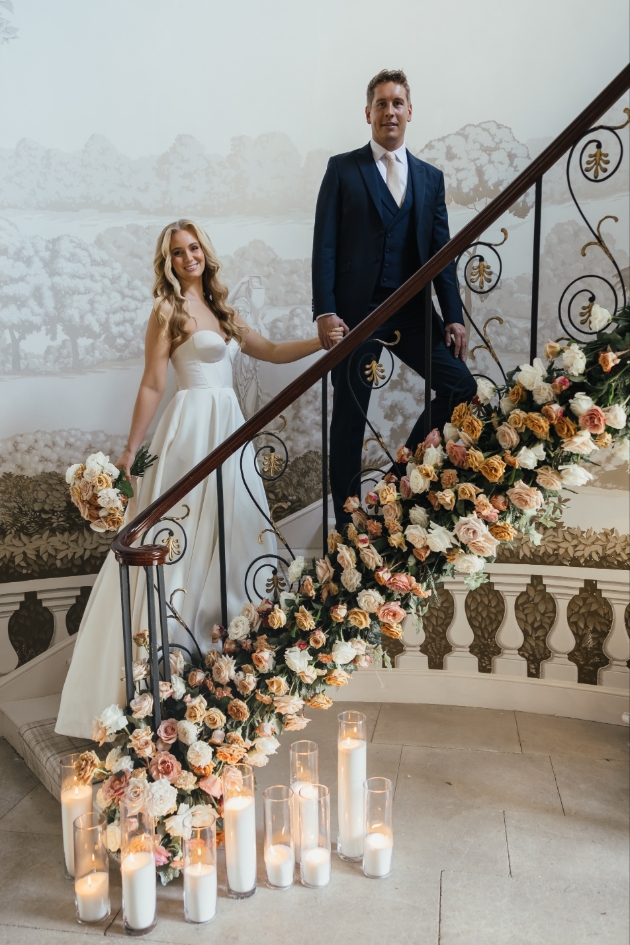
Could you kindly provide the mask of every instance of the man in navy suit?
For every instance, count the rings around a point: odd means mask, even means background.
[[[412,155],[404,146],[405,128],[412,115],[409,86],[404,72],[383,70],[368,83],[366,118],[372,129],[372,139],[364,148],[331,157],[319,193],[316,209],[312,263],[313,314],[323,346],[331,348],[330,330],[340,325],[349,330],[358,324],[450,240],[442,172]],[[384,324],[353,358],[350,379],[347,358],[332,371],[334,397],[330,436],[330,480],[338,529],[351,520],[342,507],[348,495],[358,493],[365,422],[372,385],[364,377],[366,362],[379,361],[383,342],[392,342],[399,331],[400,339],[392,350],[402,361],[422,376],[424,371],[424,321],[421,292]],[[433,309],[432,383],[437,396],[432,405],[432,424],[441,430],[455,405],[474,396],[477,385],[465,364],[466,334],[453,263],[448,265],[433,281],[443,318]],[[413,451],[426,434],[423,415],[419,417],[406,443]]]

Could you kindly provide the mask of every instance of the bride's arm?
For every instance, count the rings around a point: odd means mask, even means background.
[[[126,449],[115,465],[119,468],[129,471],[138,450],[144,441],[146,433],[154,417],[165,390],[170,349],[170,340],[160,338],[160,328],[153,312],[148,324],[145,340],[145,366],[133,413],[131,427]]]
[[[237,322],[245,331],[241,350],[246,354],[258,360],[279,364],[294,362],[320,351],[323,347],[317,335],[309,339],[276,343],[271,341],[249,327],[238,315]],[[336,331],[329,333],[335,344],[342,339],[344,333],[342,327]]]

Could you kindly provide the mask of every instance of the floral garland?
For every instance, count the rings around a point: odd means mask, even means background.
[[[471,589],[487,579],[485,564],[493,560],[499,546],[521,532],[538,544],[541,536],[534,525],[553,526],[560,515],[560,490],[586,484],[592,478],[587,468],[594,451],[613,447],[620,456],[628,459],[630,308],[615,318],[617,330],[599,334],[588,345],[546,343],[546,365],[539,359],[510,373],[508,387],[499,390],[482,378],[472,403],[457,405],[443,431],[433,430],[413,454],[403,446],[397,453],[398,469],[387,474],[365,497],[365,509],[358,496],[348,498],[345,507],[353,519],[344,536],[335,531],[328,536],[328,554],[308,568],[301,556],[292,562],[288,576],[293,591],[282,595],[281,603],[247,604],[226,630],[216,625],[211,633],[215,649],[186,663],[180,651],[170,653],[171,680],[159,682],[163,721],[156,732],[152,725],[153,697],[146,687],[150,667],[146,657],[133,663],[133,675],[139,691],[126,713],[112,705],[94,723],[94,740],[113,744],[104,762],[93,752],[84,752],[76,766],[81,780],[105,779],[97,794],[97,805],[108,814],[108,847],[114,852],[120,847],[119,801],[151,795],[157,823],[157,866],[164,883],[175,877],[182,867],[183,818],[192,807],[211,804],[222,815],[221,768],[244,761],[260,768],[277,751],[281,731],[301,731],[308,723],[304,708],[327,709],[333,704],[325,689],[345,686],[356,669],[386,658],[381,645],[382,636],[402,638],[404,618],[423,619],[431,594],[444,577],[459,573]],[[148,633],[144,630],[133,638],[137,646],[148,648]]]

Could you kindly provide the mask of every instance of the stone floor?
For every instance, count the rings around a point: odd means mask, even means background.
[[[394,873],[385,881],[366,880],[358,866],[334,859],[331,885],[318,892],[296,885],[286,892],[266,889],[261,868],[257,895],[244,903],[228,900],[223,887],[216,919],[206,927],[184,922],[181,880],[158,890],[158,925],[148,939],[166,943],[269,943],[275,945],[547,945],[628,945],[628,728],[517,712],[422,705],[367,704],[360,706],[369,719],[368,775],[384,775],[396,781]],[[122,937],[119,879],[112,868],[112,919],[92,929],[75,924],[72,886],[64,881],[59,807],[6,742],[0,741],[0,945],[58,945],[93,941],[97,936]],[[320,780],[331,787],[334,802],[336,775],[336,712],[318,713],[307,734],[320,744]],[[258,776],[259,788],[288,781],[288,746],[295,738],[286,734],[281,751]]]

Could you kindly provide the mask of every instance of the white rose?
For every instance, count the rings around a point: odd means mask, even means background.
[[[261,752],[257,751],[252,751],[247,754],[247,762],[254,767],[261,767],[265,766],[268,762],[268,756]]]
[[[242,615],[234,618],[230,623],[228,627],[228,635],[231,640],[238,641],[242,640],[249,636],[251,627],[248,618]]]
[[[119,850],[121,845],[121,831],[118,823],[112,823],[107,826],[106,835],[106,844],[109,852],[113,853]]]
[[[533,450],[523,446],[520,451],[516,455],[516,457],[519,467],[525,469],[533,469],[538,465],[538,460]]]
[[[410,481],[410,487],[414,493],[422,493],[428,490],[431,484],[431,480],[425,477],[420,473],[418,468],[414,467],[409,477]]]
[[[456,441],[459,437],[459,432],[458,428],[449,422],[444,425],[443,432],[445,442],[451,441]]]
[[[418,525],[424,528],[428,527],[429,519],[427,511],[418,505],[414,505],[409,512],[409,517],[411,524]]]
[[[594,304],[591,309],[589,320],[589,326],[592,331],[600,331],[610,323],[612,319],[610,312],[606,309],[598,304]]]
[[[212,762],[213,750],[209,744],[203,741],[196,741],[189,745],[186,757],[189,764],[197,768],[204,768]]]
[[[617,404],[603,409],[604,414],[606,418],[606,424],[610,427],[621,430],[625,428],[627,420],[627,415],[625,409],[620,405]]]
[[[150,787],[154,817],[157,819],[164,817],[177,809],[177,790],[165,777],[151,783]]]
[[[515,409],[516,405],[507,394],[501,398],[500,403],[500,409],[504,415],[508,415],[511,411]]]
[[[427,532],[425,528],[419,525],[411,524],[405,529],[404,535],[408,542],[415,548],[423,548],[427,543]]]
[[[355,568],[348,568],[343,570],[341,577],[341,581],[343,585],[349,593],[353,593],[358,589],[362,582],[362,576]]]
[[[539,461],[543,461],[546,457],[546,453],[544,444],[539,440],[534,446],[530,448],[532,453],[534,454]]]
[[[114,762],[111,768],[113,774],[124,772],[131,773],[134,768],[134,763],[132,759],[129,755],[124,755]]]
[[[190,812],[191,808],[186,804],[182,802],[177,810],[177,814],[169,817],[165,821],[165,828],[167,833],[172,837],[183,837],[185,834],[185,830],[183,822],[185,818]]]
[[[102,489],[97,495],[98,504],[104,509],[109,509],[118,507],[120,504],[120,494],[117,489],[110,488],[108,489]]]
[[[112,767],[121,756],[122,754],[122,747],[118,746],[109,751],[106,757],[105,762],[105,767],[111,771]]]
[[[177,737],[180,742],[187,745],[191,745],[197,741],[198,727],[193,723],[184,719],[177,722]]]
[[[169,659],[171,674],[176,674],[180,676],[183,676],[185,665],[184,658],[180,650],[175,650],[170,652]]]
[[[586,358],[581,348],[576,343],[572,343],[563,351],[562,358],[562,367],[570,376],[578,376],[584,373],[586,365]]]
[[[100,716],[97,721],[101,728],[105,729],[110,735],[126,727],[127,723],[126,717],[118,705],[111,704]]]
[[[171,686],[173,690],[173,695],[176,700],[181,700],[186,693],[186,686],[184,680],[178,675],[176,674],[171,676]]]
[[[355,653],[361,656],[365,654],[367,649],[367,641],[354,637],[349,642],[355,651]]]
[[[580,392],[570,399],[569,404],[572,411],[577,417],[581,416],[594,405],[594,401],[585,392]]]
[[[544,381],[546,373],[546,367],[540,358],[535,358],[532,365],[526,364],[520,365],[520,371],[514,378],[526,389],[532,391],[539,384]]]
[[[596,445],[592,439],[590,433],[586,431],[580,431],[573,436],[562,441],[562,447],[565,451],[583,455],[588,455],[592,452],[597,449]]]
[[[346,664],[352,661],[356,657],[356,652],[353,646],[350,643],[340,640],[334,643],[332,650],[333,659],[338,666]]]
[[[630,462],[630,440],[627,438],[622,438],[615,442],[613,446],[613,454],[623,461]]]
[[[533,387],[532,395],[535,402],[540,405],[546,404],[555,399],[555,393],[552,387],[549,383],[542,382]]]
[[[284,655],[286,664],[293,672],[298,673],[307,669],[309,662],[314,658],[309,654],[308,649],[302,649],[295,647],[287,648]]]
[[[432,522],[427,538],[426,543],[433,552],[444,552],[453,545],[453,535],[444,527]]]
[[[305,567],[305,561],[304,557],[300,555],[295,558],[291,563],[288,570],[288,579],[290,584],[296,583],[300,578]]]
[[[357,597],[357,602],[359,607],[368,613],[375,613],[384,602],[384,599],[379,592],[372,590],[362,590]]]
[[[280,746],[280,741],[272,735],[268,736],[257,737],[254,741],[255,750],[267,755],[271,754],[275,754]]]
[[[477,555],[471,554],[462,554],[457,556],[454,563],[454,571],[460,573],[469,575],[483,571],[485,564],[485,562],[483,558]]]
[[[432,446],[426,447],[423,458],[423,463],[429,465],[440,467],[443,465],[446,456],[441,444],[436,447]]]
[[[65,477],[67,484],[72,485],[78,469],[80,468],[82,464],[72,464],[66,471]]]
[[[495,385],[492,382],[485,378],[477,378],[477,399],[483,404],[489,404],[495,395],[497,390]]]
[[[564,485],[568,487],[576,487],[585,485],[589,481],[593,479],[593,475],[587,470],[577,463],[559,467],[561,477]]]

